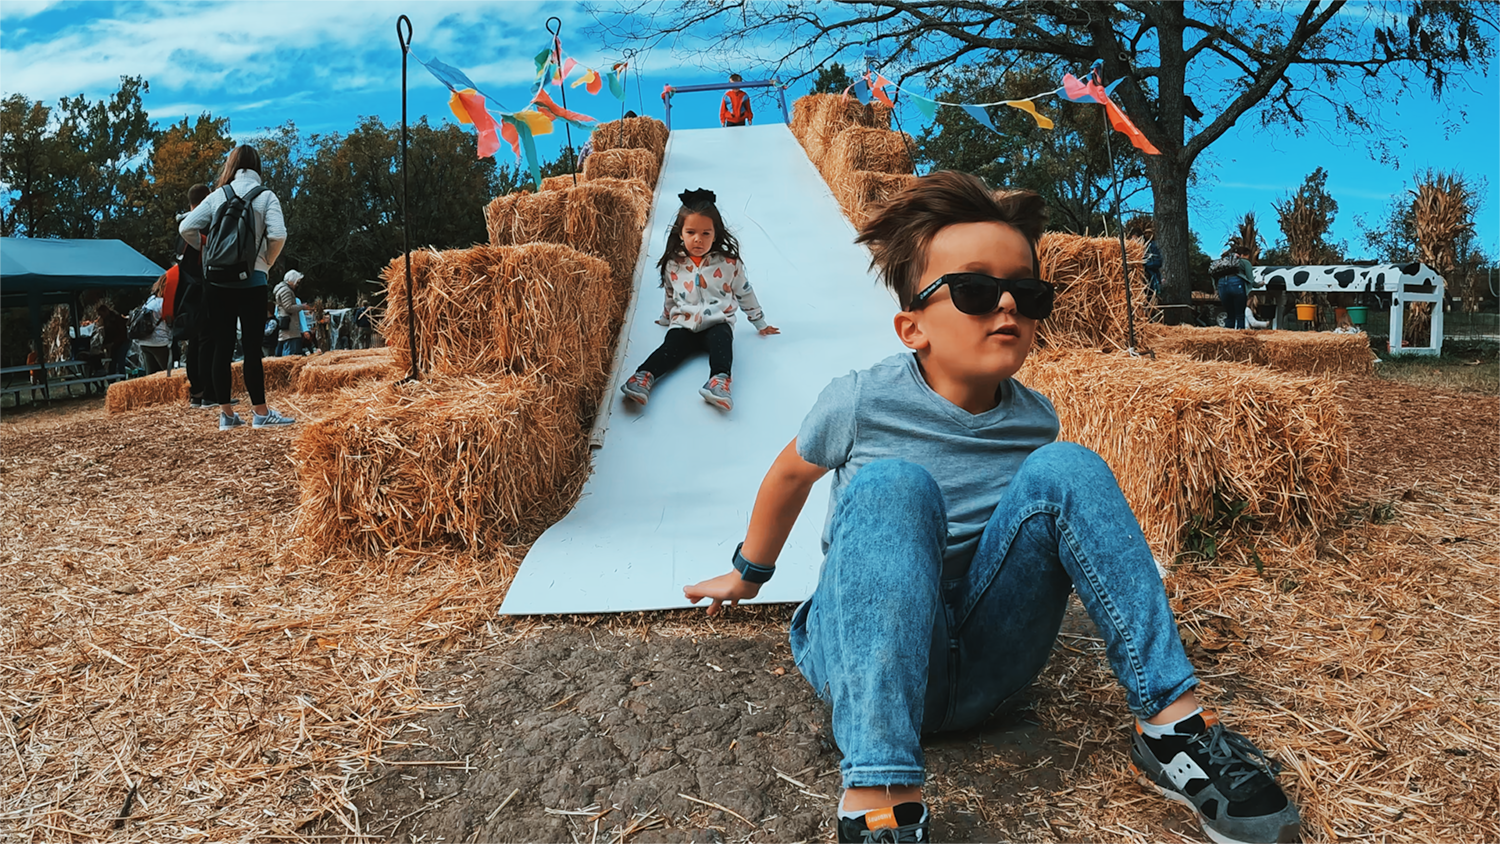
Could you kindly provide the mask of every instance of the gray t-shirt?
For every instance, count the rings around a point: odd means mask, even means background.
[[[835,472],[823,537],[825,554],[831,541],[832,518],[841,495],[862,466],[876,460],[899,459],[922,466],[932,475],[943,495],[948,523],[943,577],[962,577],[999,499],[1027,455],[1058,438],[1059,423],[1051,401],[1012,378],[1002,384],[1000,405],[980,415],[971,414],[934,392],[926,383],[912,353],[894,354],[871,368],[834,379],[822,392],[798,431],[797,450],[802,459]]]

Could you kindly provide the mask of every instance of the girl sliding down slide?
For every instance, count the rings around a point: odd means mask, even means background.
[[[658,264],[665,300],[659,324],[671,326],[663,342],[621,388],[626,397],[644,406],[656,381],[680,365],[691,354],[708,351],[711,377],[699,391],[707,402],[726,411],[733,409],[730,391],[735,313],[741,307],[762,336],[781,333],[766,323],[759,303],[747,279],[736,238],[725,228],[713,191],[699,189],[680,193],[681,207],[668,234],[665,252]]]

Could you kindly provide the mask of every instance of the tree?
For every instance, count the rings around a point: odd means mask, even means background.
[[[55,134],[49,130],[51,109],[16,93],[6,98],[0,106],[0,179],[8,188],[0,230],[5,236],[24,235],[31,236],[47,230],[57,194],[53,160],[57,157]]]
[[[1188,303],[1189,181],[1198,158],[1241,119],[1254,114],[1264,126],[1282,125],[1297,133],[1316,127],[1322,103],[1333,110],[1340,136],[1375,135],[1375,151],[1387,151],[1396,133],[1378,120],[1378,110],[1422,79],[1440,96],[1451,73],[1488,66],[1495,47],[1483,29],[1496,27],[1491,6],[1477,2],[1408,2],[1399,7],[1384,4],[1352,5],[1343,0],[1246,4],[1220,0],[1205,2],[996,2],[992,0],[844,0],[829,4],[762,4],[693,0],[669,3],[655,0],[597,8],[594,14],[609,35],[657,40],[687,30],[712,36],[713,51],[774,38],[790,46],[775,65],[779,76],[797,80],[784,72],[872,43],[886,50],[885,64],[898,83],[968,60],[1004,65],[1018,56],[1034,56],[1083,70],[1099,59],[1106,80],[1123,79],[1114,97],[1161,154],[1144,159],[1164,261],[1162,301],[1176,306]]]
[[[232,147],[227,118],[215,118],[205,112],[194,121],[185,118],[160,131],[151,149],[147,169],[127,193],[131,206],[139,208],[145,225],[143,242],[131,244],[154,262],[166,266],[174,259],[177,242],[177,213],[188,211],[187,194],[192,185],[202,183],[212,186],[226,155]]]
[[[817,75],[812,84],[811,93],[841,93],[850,87],[853,83],[844,66],[838,62],[834,62],[817,70]]]
[[[1052,131],[1040,128],[1031,116],[1013,108],[995,107],[990,115],[996,131],[988,130],[967,113],[958,109],[940,109],[934,123],[923,129],[917,140],[918,159],[932,169],[953,169],[977,174],[993,186],[1032,190],[1045,197],[1051,213],[1048,227],[1082,234],[1108,232],[1115,226],[1112,174],[1102,135],[1108,129],[1102,108],[1081,106],[1073,107]],[[1006,70],[971,65],[934,80],[940,99],[951,102],[983,103],[1004,99],[1007,91],[1045,90],[1059,75],[1040,63],[1028,63]],[[1122,201],[1127,202],[1148,188],[1139,155],[1132,148],[1117,164],[1122,183]]]

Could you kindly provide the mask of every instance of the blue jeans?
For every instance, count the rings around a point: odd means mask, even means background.
[[[799,607],[790,626],[791,648],[799,669],[831,707],[834,736],[844,755],[841,769],[845,787],[922,784],[925,773],[920,734],[978,726],[1031,683],[1045,666],[1074,588],[1104,638],[1108,659],[1134,714],[1152,717],[1198,684],[1184,651],[1151,551],[1107,464],[1092,451],[1072,443],[1053,443],[1030,454],[997,504],[964,577],[946,581],[941,576],[946,534],[945,508],[939,487],[924,468],[899,460],[876,461],[862,468],[836,505],[830,544],[814,595]]]
[[[302,354],[303,348],[303,338],[297,337],[291,339],[279,340],[277,345],[276,352],[276,357],[293,356]]]
[[[1218,281],[1217,287],[1220,300],[1226,310],[1225,328],[1242,329],[1247,328],[1245,319],[1248,296],[1245,282],[1237,276],[1231,276]]]

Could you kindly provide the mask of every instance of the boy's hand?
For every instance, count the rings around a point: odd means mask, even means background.
[[[762,336],[767,336],[779,334],[781,333],[777,327],[768,325],[764,328],[760,329],[758,333]]]
[[[761,585],[744,581],[738,571],[732,569],[728,573],[684,588],[684,595],[691,603],[696,604],[704,598],[709,598],[713,601],[706,611],[710,615],[719,614],[721,604],[728,602],[730,607],[737,606],[739,601],[751,599],[757,596]]]

